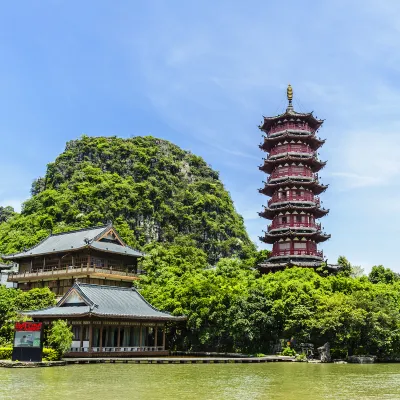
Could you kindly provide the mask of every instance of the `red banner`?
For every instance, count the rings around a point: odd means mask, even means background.
[[[18,331],[40,331],[42,327],[42,323],[28,322],[24,322],[20,323],[19,322],[15,323],[15,330]]]

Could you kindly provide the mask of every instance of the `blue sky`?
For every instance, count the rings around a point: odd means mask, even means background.
[[[321,221],[332,239],[321,246],[331,263],[341,254],[368,270],[372,265],[382,264],[400,272],[397,249],[400,233],[400,2],[394,0],[376,1],[336,0],[331,2],[309,1],[182,1],[107,1],[43,0],[3,2],[0,18],[0,144],[0,204],[20,208],[21,202],[28,198],[32,180],[44,174],[46,165],[64,150],[65,142],[83,135],[117,135],[123,137],[149,134],[166,139],[203,157],[220,175],[245,221],[250,236],[261,247],[258,237],[269,221],[260,219],[257,213],[268,200],[257,191],[265,177],[257,168],[264,156],[258,147],[262,136],[257,127],[264,115],[274,115],[285,110],[285,88],[290,81],[294,89],[294,106],[300,112],[313,111],[317,117],[327,119],[319,135],[328,140],[320,151],[321,159],[330,161],[320,174],[322,183],[329,183],[329,190],[322,196],[324,204],[332,212]]]

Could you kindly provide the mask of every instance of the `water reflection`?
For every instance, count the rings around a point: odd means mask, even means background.
[[[0,375],[0,399],[15,399],[23,397],[42,400],[71,398],[84,400],[117,399],[191,399],[198,400],[229,399],[283,399],[287,400],[320,399],[400,399],[400,364],[354,365],[317,365],[297,363],[269,363],[267,364],[252,364],[146,365],[124,364],[81,365],[52,368],[28,369],[2,369]]]

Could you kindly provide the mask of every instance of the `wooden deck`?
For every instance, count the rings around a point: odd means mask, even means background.
[[[105,363],[122,363],[126,364],[130,363],[137,364],[203,364],[226,363],[256,363],[279,362],[294,362],[296,357],[282,356],[266,356],[264,357],[240,357],[236,358],[220,357],[150,357],[120,358],[116,357],[112,358],[65,358],[64,361],[68,364],[82,364]]]

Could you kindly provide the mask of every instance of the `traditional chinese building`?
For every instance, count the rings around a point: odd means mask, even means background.
[[[121,287],[86,284],[75,282],[73,285],[55,306],[35,311],[30,311],[22,313],[36,321],[49,325],[52,321],[60,319],[67,320],[72,326],[72,330],[74,335],[71,347],[65,357],[112,357],[150,355],[167,355],[165,329],[167,323],[183,321],[187,318],[183,316],[173,316],[168,313],[157,310],[144,299],[135,288],[125,288]]]
[[[327,164],[318,158],[317,150],[325,143],[316,134],[324,121],[314,117],[312,113],[297,113],[292,106],[293,92],[290,84],[287,89],[288,107],[283,114],[272,117],[265,117],[260,129],[264,134],[264,141],[259,147],[269,154],[259,169],[269,175],[263,188],[258,192],[270,197],[268,204],[259,215],[271,221],[267,231],[264,236],[259,239],[266,243],[272,244],[272,252],[270,257],[259,267],[261,271],[268,272],[294,265],[306,267],[319,267],[324,261],[323,253],[317,247],[318,243],[326,241],[331,236],[324,233],[318,220],[330,211],[322,207],[319,195],[326,190],[327,186],[320,183],[318,173]]]
[[[18,272],[8,274],[8,282],[16,282],[21,290],[29,290],[33,288],[49,287],[58,296],[62,296],[70,289],[77,278],[83,283],[97,284],[127,287],[131,287],[134,280],[138,279],[138,260],[143,254],[125,244],[114,227],[110,223],[109,225],[56,234],[52,234],[32,248],[16,254],[1,256],[6,260],[11,260],[19,264]]]

